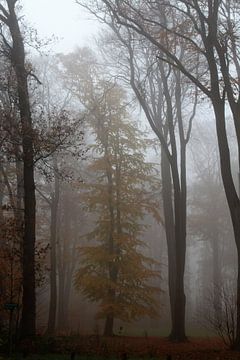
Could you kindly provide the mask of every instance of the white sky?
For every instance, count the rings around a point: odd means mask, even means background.
[[[24,7],[22,12],[25,16],[26,21],[35,28],[37,29],[40,38],[51,38],[53,34],[60,40],[51,48],[55,51],[60,52],[67,52],[72,50],[77,46],[89,45],[93,36],[97,34],[98,24],[89,14],[72,0],[22,0],[21,3]]]

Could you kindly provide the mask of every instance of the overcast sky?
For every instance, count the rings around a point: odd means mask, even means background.
[[[98,28],[97,22],[92,19],[80,6],[76,4],[74,0],[22,0],[21,2],[24,7],[23,12],[27,21],[37,29],[40,37],[52,37],[52,35],[58,36],[59,40],[55,46],[54,44],[54,50],[58,52],[60,51],[69,52],[77,46],[82,46],[90,43],[93,35],[97,34]]]

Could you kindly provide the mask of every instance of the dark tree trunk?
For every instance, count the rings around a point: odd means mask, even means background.
[[[2,174],[0,174],[0,246],[4,246],[4,239],[2,231],[4,223],[4,219],[3,210],[2,205],[3,207],[4,188],[5,187],[4,182],[2,176]],[[4,280],[4,275],[1,271],[0,273],[0,297],[5,297]],[[4,325],[4,318],[3,320],[1,316],[0,319],[0,333],[3,329]]]
[[[57,300],[57,265],[56,252],[57,230],[58,209],[59,197],[59,180],[57,160],[55,155],[53,160],[54,176],[54,191],[52,195],[51,204],[51,214],[50,237],[50,249],[51,247],[50,254],[50,298],[49,311],[47,333],[49,335],[54,335],[56,327],[56,322]]]
[[[19,150],[16,156],[15,155],[16,163],[16,167],[17,187],[17,197],[16,202],[17,228],[19,235],[21,241],[20,246],[22,249],[22,240],[23,218],[23,214],[24,196],[24,187],[23,170],[23,166],[22,161],[19,160]]]
[[[58,291],[59,297],[59,301],[58,322],[58,327],[60,331],[66,330],[68,329],[69,321],[68,322],[69,306],[70,298],[72,282],[72,278],[73,272],[69,273],[69,272],[64,275],[62,273],[59,277],[59,293]]]
[[[64,216],[65,220],[64,226],[64,236],[70,240],[71,238],[71,243],[69,242],[64,246],[61,252],[59,248],[60,244],[58,244],[58,250],[62,260],[59,264],[59,314],[58,321],[59,329],[67,329],[69,320],[69,307],[71,295],[72,284],[73,276],[76,264],[78,260],[78,254],[76,248],[78,240],[78,235],[80,230],[77,225],[79,221],[79,214],[77,208],[73,209],[72,205],[68,198],[68,193],[66,193],[66,200],[64,200],[64,207],[66,214],[71,214],[71,219],[66,215]],[[63,262],[64,258],[68,258],[68,262],[63,267]]]
[[[64,316],[64,295],[65,277],[63,271],[59,272],[59,280],[58,285],[59,283],[58,294],[58,329],[60,332],[64,330],[64,327],[66,330],[66,326]]]
[[[186,300],[184,288],[185,259],[186,253],[186,190],[186,180],[182,181],[182,186],[181,190],[177,196],[175,193],[175,228],[176,250],[176,285],[175,308],[175,330],[173,327],[173,333],[172,339],[181,342],[186,340],[185,327],[185,314]],[[186,172],[186,167],[184,163],[181,173]],[[185,154],[184,157],[185,160]]]
[[[235,342],[234,347],[236,350],[240,350],[240,203],[238,195],[233,181],[231,169],[230,153],[228,143],[226,130],[225,117],[225,100],[220,99],[217,95],[212,99],[214,108],[216,120],[217,135],[219,148],[220,158],[220,162],[222,178],[225,191],[232,221],[234,233],[235,241],[237,249],[238,259],[238,269],[237,292],[237,330]]]
[[[24,226],[23,249],[23,288],[22,311],[22,337],[34,336],[36,332],[35,326],[36,318],[35,278],[35,194],[34,171],[33,133],[28,90],[27,72],[25,68],[25,53],[23,40],[15,11],[15,5],[16,1],[12,0],[7,0],[9,12],[8,20],[7,24],[11,33],[12,43],[11,60],[16,73],[19,107],[22,129],[23,162],[24,196]]]
[[[215,229],[213,229],[212,244],[212,253],[213,273],[213,297],[214,315],[216,320],[220,318],[221,318],[222,309],[221,306],[221,300],[219,296],[219,292],[221,291],[221,284],[222,286],[221,279],[221,270],[219,256],[219,240],[218,231],[215,227]]]
[[[187,192],[186,179],[186,142],[183,128],[182,109],[181,82],[180,74],[176,72],[175,77],[176,81],[175,90],[176,110],[177,122],[179,130],[180,146],[180,171],[178,167],[178,152],[175,133],[173,109],[173,102],[164,67],[162,62],[159,62],[159,67],[163,84],[163,91],[165,96],[167,107],[167,122],[172,156],[168,159],[171,171],[173,191],[173,205],[174,213],[173,217],[174,221],[175,255],[175,267],[169,271],[175,271],[174,287],[174,314],[172,317],[172,330],[169,338],[173,341],[181,342],[186,340],[185,327],[185,308],[186,302],[184,288],[185,256],[186,254],[186,196]],[[160,139],[162,146],[164,145]],[[165,148],[164,149],[167,157],[167,155]]]
[[[2,229],[1,227],[4,223],[3,206],[4,190],[5,185],[4,184],[4,180],[2,175],[0,172],[0,243],[1,245],[3,241],[1,229]]]
[[[109,314],[108,314],[105,321],[104,332],[104,336],[107,336],[112,337],[113,335],[114,318],[113,315]]]
[[[175,240],[174,223],[174,219],[172,199],[172,181],[171,176],[170,165],[166,155],[162,148],[161,155],[161,166],[162,188],[162,192],[164,213],[165,229],[167,243],[168,259],[168,283],[170,302],[171,317],[172,329],[170,337],[172,337],[172,333],[174,328],[175,320],[175,311],[174,307],[175,301],[175,291],[176,281],[175,277],[176,271],[176,249]]]
[[[59,241],[58,248],[59,255],[58,264],[58,272],[59,276],[58,291],[58,328],[61,332],[67,329],[68,312],[66,306],[66,298],[68,290],[67,291],[68,286],[68,282],[72,282],[72,275],[71,278],[68,276],[69,272],[69,263],[70,255],[69,246],[70,246],[68,241],[70,236],[71,230],[71,205],[70,200],[66,194],[63,205],[64,207],[64,218],[62,234],[63,234],[61,244]]]
[[[66,274],[65,274],[63,266],[61,264],[61,268],[59,269],[58,286],[59,284],[58,291],[58,330],[61,331],[66,330],[66,326],[64,312],[65,314],[64,307],[64,300],[65,290],[64,292],[65,286],[65,282]]]

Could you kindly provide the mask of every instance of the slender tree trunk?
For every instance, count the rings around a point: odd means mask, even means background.
[[[163,206],[164,210],[165,228],[166,238],[167,242],[168,260],[168,284],[170,301],[171,319],[172,327],[170,335],[170,339],[172,337],[175,327],[175,311],[174,307],[175,301],[175,291],[176,281],[175,277],[176,273],[176,249],[174,227],[174,219],[172,199],[172,182],[170,169],[170,165],[166,155],[162,148],[161,155],[161,168],[162,186]]]
[[[9,9],[8,24],[12,39],[12,53],[11,55],[12,63],[16,73],[19,106],[22,129],[23,162],[24,194],[24,230],[23,253],[23,288],[22,311],[22,337],[34,336],[36,332],[36,309],[35,286],[35,194],[34,171],[33,131],[28,90],[27,72],[25,68],[25,51],[22,37],[15,11],[15,5],[16,1],[12,0],[7,0],[8,8]]]
[[[113,335],[114,318],[112,314],[108,314],[106,318],[104,329],[104,336],[107,336],[112,337]]]
[[[72,274],[68,274],[66,278],[64,292],[63,305],[62,310],[62,314],[63,324],[64,324],[66,328],[68,328],[69,322],[69,306],[71,290],[72,280]]]
[[[57,299],[57,265],[56,252],[57,230],[58,207],[59,199],[59,181],[57,161],[55,154],[53,159],[54,175],[54,192],[52,196],[51,203],[51,214],[50,237],[50,245],[51,249],[50,256],[50,298],[49,311],[47,333],[49,335],[54,335],[56,327],[56,321]]]
[[[105,151],[106,169],[106,173],[108,184],[108,205],[110,225],[109,231],[108,242],[108,250],[111,255],[115,253],[114,235],[115,225],[114,207],[113,203],[114,199],[113,178],[112,167],[108,152],[108,139],[104,137],[102,141]],[[104,336],[113,336],[114,313],[109,312],[106,317],[104,331]],[[113,282],[116,282],[117,278],[118,270],[115,263],[113,261],[109,261],[108,266],[109,279]],[[115,298],[115,291],[110,288],[108,290],[108,301],[114,304]]]
[[[65,327],[64,318],[64,292],[65,280],[63,271],[59,272],[59,280],[58,285],[59,283],[58,294],[58,329],[59,331],[63,331]]]
[[[59,285],[58,294],[58,329],[61,331],[66,330],[67,327],[66,320],[65,297],[68,278],[67,276],[69,263],[68,265],[70,256],[69,251],[69,242],[68,242],[70,234],[71,228],[71,220],[70,216],[71,214],[71,205],[66,193],[64,200],[64,219],[62,235],[62,241],[58,243],[59,249],[59,282],[58,287]]]
[[[213,230],[212,245],[212,254],[213,274],[213,297],[214,315],[216,320],[220,318],[222,310],[221,306],[221,302],[219,296],[219,291],[221,291],[221,270],[219,260],[219,240],[218,231],[216,228]]]

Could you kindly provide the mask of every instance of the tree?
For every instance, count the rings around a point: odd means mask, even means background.
[[[235,127],[235,135],[238,146],[238,155],[240,151],[240,124],[239,120],[240,108],[240,93],[238,85],[240,79],[238,21],[239,2],[235,1],[221,0],[204,0],[200,2],[196,0],[189,1],[183,0],[174,0],[153,2],[148,0],[136,3],[128,0],[120,2],[116,1],[103,0],[97,3],[98,10],[106,12],[121,26],[132,29],[141,36],[146,39],[158,49],[160,53],[158,57],[178,70],[192,83],[196,85],[211,102],[215,116],[222,177],[225,192],[231,216],[238,256],[237,306],[237,328],[234,348],[240,350],[240,201],[237,189],[234,183],[231,165],[231,158],[226,127],[226,109],[228,105]],[[158,34],[164,28],[165,36],[169,41],[174,34],[180,43],[186,44],[191,61],[184,63],[177,53],[173,52],[166,41]],[[201,76],[192,74],[192,64],[199,56],[202,67]],[[169,13],[173,13],[178,22],[171,22],[167,25],[161,15],[165,10]],[[95,6],[97,1],[93,1],[89,6]]]
[[[123,96],[122,89],[115,85],[102,83],[104,96],[99,98],[99,102],[95,104],[91,122],[96,141],[94,148],[95,159],[89,167],[89,171],[94,171],[95,176],[91,178],[84,189],[83,197],[88,211],[95,212],[96,220],[94,229],[85,237],[94,243],[92,245],[82,246],[80,250],[82,264],[76,274],[75,281],[76,287],[82,291],[85,296],[91,300],[101,302],[97,316],[105,319],[104,336],[113,336],[114,321],[116,318],[128,321],[147,315],[156,317],[156,296],[159,288],[150,284],[150,279],[158,275],[151,267],[152,260],[143,254],[141,248],[144,244],[141,240],[141,234],[144,230],[143,218],[146,212],[156,213],[154,197],[159,185],[154,175],[153,165],[145,162],[142,152],[146,145],[140,136],[141,132],[137,130],[136,124],[132,124],[128,121]]]
[[[2,34],[2,40],[4,45],[8,47],[10,60],[16,75],[17,91],[20,118],[21,122],[22,132],[23,170],[24,194],[24,220],[23,253],[23,289],[22,312],[22,336],[34,336],[36,331],[36,310],[35,287],[35,195],[34,172],[33,130],[29,97],[28,86],[28,73],[26,65],[24,43],[20,28],[19,21],[16,12],[16,0],[6,0],[6,8],[0,3],[0,21],[8,31],[9,43],[7,38]]]
[[[198,305],[201,307],[209,296],[209,292],[213,293],[210,299],[214,301],[211,307],[211,311],[213,308],[213,316],[217,319],[221,319],[221,303],[219,295],[219,291],[229,280],[227,273],[230,269],[233,262],[232,249],[230,245],[232,238],[232,229],[225,196],[221,180],[218,151],[216,142],[214,141],[215,135],[213,126],[214,124],[208,120],[207,126],[210,131],[206,134],[205,129],[206,123],[198,124],[197,131],[198,136],[197,140],[193,143],[194,149],[193,153],[195,180],[191,188],[191,192],[189,204],[189,224],[190,232],[194,237],[201,248],[202,255],[199,260],[199,264],[200,272],[198,277],[199,289]],[[225,238],[229,238],[229,244],[225,243]]]
[[[184,287],[184,279],[186,248],[186,229],[187,221],[186,217],[187,197],[186,162],[187,145],[191,136],[192,122],[196,113],[197,97],[198,93],[195,87],[189,87],[178,70],[161,60],[156,60],[160,53],[145,40],[130,29],[122,29],[112,16],[106,16],[93,7],[89,7],[85,1],[77,1],[82,4],[109,26],[116,35],[109,34],[106,38],[106,42],[112,44],[105,49],[106,63],[115,53],[114,66],[118,60],[121,76],[130,85],[152,129],[156,135],[161,145],[161,164],[162,192],[165,229],[168,251],[168,270],[170,303],[172,326],[169,338],[175,341],[182,341],[186,340],[185,327],[185,311],[186,303]],[[178,46],[178,40],[173,35],[170,41],[166,40],[173,51],[180,53],[181,59],[185,59],[186,51],[183,43]],[[198,62],[191,68],[195,74],[198,70]],[[168,14],[163,12],[162,16],[166,23]],[[161,30],[160,36],[165,39],[165,33]],[[183,110],[188,102],[188,111]],[[116,50],[109,49],[115,44]],[[170,21],[177,21],[172,17]],[[189,97],[192,101],[189,105]]]
[[[58,57],[52,57],[46,56],[35,61],[39,76],[42,80],[42,86],[35,89],[31,94],[32,106],[35,129],[35,157],[36,161],[37,180],[36,189],[39,196],[37,200],[43,200],[47,205],[49,213],[49,230],[50,234],[46,235],[50,244],[49,275],[49,284],[50,298],[48,312],[48,316],[47,335],[54,335],[57,327],[61,329],[66,326],[67,306],[63,305],[69,297],[64,290],[66,284],[69,289],[71,288],[72,274],[62,276],[66,268],[72,266],[70,257],[67,259],[65,248],[62,252],[62,235],[65,231],[65,218],[72,219],[71,209],[66,210],[66,205],[64,197],[66,187],[71,187],[75,177],[79,177],[79,173],[78,169],[80,160],[84,157],[86,149],[83,139],[84,135],[82,130],[84,114],[81,109],[74,104],[72,97],[69,91],[64,85],[58,70]],[[67,248],[70,249],[71,245],[72,237],[70,229],[65,239]],[[62,271],[61,261],[68,262],[67,266]],[[42,209],[44,205],[41,201],[38,205],[39,209]],[[62,212],[64,212],[64,218],[62,219]]]

